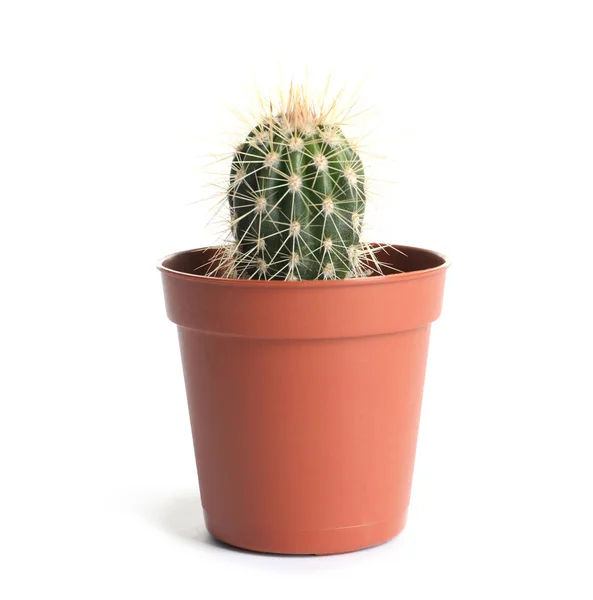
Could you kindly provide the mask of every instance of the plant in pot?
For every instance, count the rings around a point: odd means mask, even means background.
[[[226,193],[232,240],[220,246],[188,250],[165,257],[160,264],[168,317],[177,324],[204,517],[209,532],[223,542],[250,550],[295,554],[327,554],[351,551],[385,542],[398,534],[405,525],[410,495],[430,328],[441,309],[447,260],[438,253],[420,248],[363,242],[360,238],[366,203],[366,174],[355,144],[345,137],[333,103],[328,110],[316,108],[301,91],[292,87],[286,99],[265,113],[234,152]]]

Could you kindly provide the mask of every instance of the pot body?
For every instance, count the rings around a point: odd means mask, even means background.
[[[168,315],[177,323],[203,509],[208,531],[223,542],[257,551],[298,554],[325,554],[351,551],[385,542],[403,530],[409,503],[431,322],[440,314],[446,262],[440,255],[419,249],[399,247],[407,256],[386,249],[383,260],[412,270],[400,274],[357,280],[322,282],[280,282],[223,280],[199,275],[211,255],[212,249],[191,251],[166,258],[161,265]]]

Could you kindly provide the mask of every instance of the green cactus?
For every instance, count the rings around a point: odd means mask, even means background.
[[[233,159],[227,196],[230,208],[233,242],[227,276],[252,279],[287,280],[341,279],[368,275],[360,243],[360,236],[365,210],[365,175],[361,159],[336,122],[330,121],[326,115],[317,116],[314,108],[301,97],[292,94],[288,107],[279,112],[272,112],[259,123],[236,150]]]

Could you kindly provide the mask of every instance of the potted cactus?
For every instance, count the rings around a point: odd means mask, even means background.
[[[177,323],[204,517],[212,536],[235,546],[258,551],[295,554],[326,554],[350,551],[386,542],[403,530],[409,503],[430,327],[440,313],[447,261],[442,255],[425,249],[366,242],[360,239],[366,200],[365,170],[355,145],[347,139],[332,110],[318,110],[301,92],[293,89],[280,107],[270,107],[234,152],[226,194],[231,240],[219,246],[189,250],[168,256],[159,263],[169,319]]]

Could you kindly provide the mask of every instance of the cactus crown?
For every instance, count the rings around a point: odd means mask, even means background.
[[[366,179],[362,162],[354,144],[345,137],[342,131],[343,121],[336,117],[336,101],[319,110],[306,96],[303,89],[291,87],[287,99],[277,108],[270,104],[257,124],[234,152],[226,195],[230,216],[231,244],[224,247],[214,263],[212,275],[234,278],[277,280],[341,279],[368,276],[373,270],[372,250],[360,240],[366,204]]]

